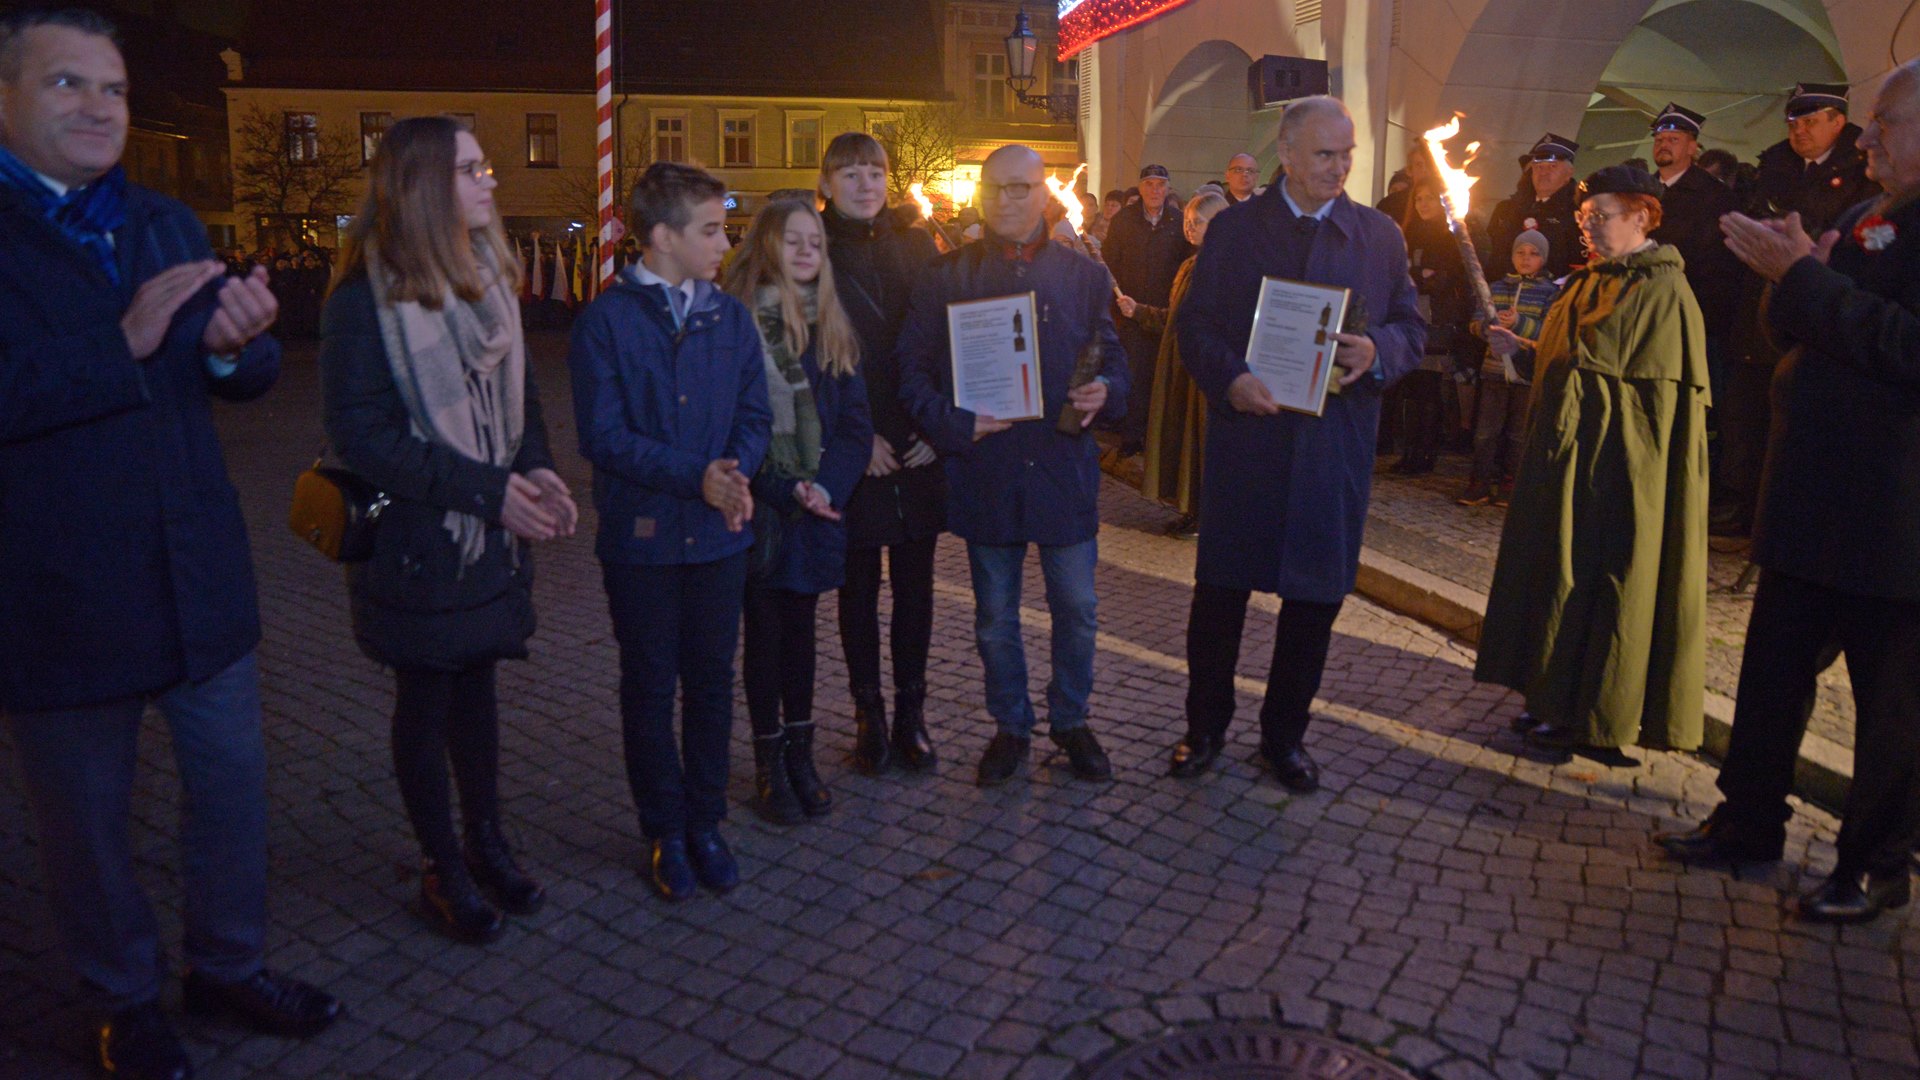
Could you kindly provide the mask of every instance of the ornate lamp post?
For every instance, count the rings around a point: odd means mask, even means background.
[[[1032,30],[1023,4],[1017,14],[1013,30],[1005,40],[1007,59],[1006,81],[1021,104],[1047,111],[1055,122],[1065,124],[1074,122],[1078,108],[1077,95],[1056,94],[1036,95],[1029,93],[1036,81],[1034,73],[1039,43]]]

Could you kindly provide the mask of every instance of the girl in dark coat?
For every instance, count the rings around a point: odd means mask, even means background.
[[[354,633],[363,653],[396,672],[392,749],[401,794],[423,854],[421,905],[433,926],[458,940],[481,944],[500,934],[502,915],[475,887],[485,884],[509,913],[530,914],[542,904],[544,890],[516,865],[501,831],[497,794],[498,742],[495,665],[500,658],[522,658],[534,627],[529,542],[571,534],[578,514],[567,487],[555,473],[533,382],[529,379],[517,301],[519,269],[505,242],[491,194],[496,184],[476,138],[451,118],[404,119],[387,132],[371,165],[368,196],[350,231],[326,311],[320,360],[327,432],[340,459],[392,499],[379,520],[373,557],[347,567]],[[449,757],[460,792],[465,847],[454,837],[447,774]]]
[[[855,766],[869,774],[880,773],[896,761],[915,771],[932,769],[936,759],[923,719],[925,675],[932,630],[933,576],[936,544],[946,525],[946,480],[932,448],[899,399],[900,372],[893,355],[917,272],[937,254],[932,236],[886,206],[888,159],[883,146],[870,135],[851,131],[835,137],[824,155],[820,188],[829,205],[824,212],[834,280],[845,311],[858,335],[874,433],[867,470],[845,510],[849,539],[846,582],[839,595],[839,623],[856,711]],[[895,717],[890,738],[882,689],[879,607],[882,553],[887,555],[893,605],[891,632]]]
[[[841,513],[869,462],[873,434],[864,382],[858,373],[859,342],[837,298],[827,257],[825,227],[809,201],[777,200],[758,213],[729,272],[726,289],[753,311],[764,349],[773,419],[769,450],[751,486],[756,503],[756,546],[745,594],[743,677],[755,747],[757,813],[771,823],[790,824],[829,812],[832,797],[818,775],[813,758],[816,613],[819,594],[842,586],[846,564],[846,532]]]

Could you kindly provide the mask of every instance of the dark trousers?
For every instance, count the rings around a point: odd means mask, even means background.
[[[395,671],[396,692],[392,728],[392,753],[396,776],[408,818],[424,854],[444,864],[459,859],[459,848],[452,824],[448,763],[459,791],[462,817],[469,825],[498,818],[498,717],[494,663],[488,662],[458,672],[402,668]]]
[[[1775,571],[1761,572],[1744,650],[1729,750],[1718,780],[1732,816],[1764,828],[1777,828],[1791,817],[1787,801],[1817,675],[1829,663],[1834,646],[1846,655],[1856,704],[1855,770],[1839,832],[1836,873],[1901,872],[1920,832],[1920,603],[1856,596]]]
[[[853,548],[848,553],[846,580],[838,594],[838,623],[852,688],[877,691],[881,688],[881,638],[878,609],[882,577],[881,559],[885,552],[892,599],[890,640],[895,689],[924,685],[933,622],[934,566],[938,534],[887,547]]]
[[[704,564],[651,566],[603,564],[603,575],[620,655],[620,696],[626,768],[644,836],[655,839],[714,828],[725,817],[732,701],[732,662],[739,633],[748,555],[744,552]],[[673,721],[676,690],[682,697],[681,736],[676,745]]]
[[[1343,604],[1284,599],[1278,618],[1267,691],[1260,713],[1263,750],[1273,754],[1285,753],[1299,744],[1308,726],[1312,701],[1319,688],[1331,640],[1333,624]],[[1234,682],[1250,591],[1198,583],[1195,587],[1187,636],[1190,683],[1186,704],[1190,738],[1225,735],[1237,703]]]
[[[1500,375],[1489,375],[1483,372],[1479,384],[1474,437],[1474,449],[1470,486],[1478,487],[1504,483],[1517,469],[1524,444],[1530,386],[1523,384],[1510,384]]]
[[[818,595],[748,585],[745,592],[744,613],[743,680],[752,731],[756,738],[776,737],[788,726],[810,725],[816,664],[816,622]]]
[[[1446,388],[1447,376],[1445,372],[1421,369],[1410,373],[1405,377],[1403,403],[1405,418],[1403,428],[1405,443],[1404,455],[1410,464],[1430,465],[1435,459],[1441,446],[1444,413],[1443,394]]]
[[[1131,447],[1143,445],[1147,434],[1152,408],[1154,371],[1160,347],[1160,335],[1146,331],[1130,319],[1120,320],[1119,333],[1127,354],[1129,382],[1128,409],[1120,425],[1120,434],[1124,443]]]
[[[1728,363],[1724,395],[1715,395],[1715,411],[1718,415],[1720,451],[1715,466],[1713,499],[1716,518],[1728,518],[1744,526],[1752,526],[1760,487],[1771,420],[1770,387],[1774,371],[1773,367],[1740,362]]]
[[[138,698],[86,707],[6,716],[21,778],[38,830],[39,848],[51,909],[91,1005],[107,1012],[158,999],[163,977],[158,924],[135,875],[129,820],[144,700]],[[267,844],[266,766],[258,670],[252,654],[201,683],[182,683],[153,699],[167,722],[183,792],[180,838],[184,884],[184,955],[189,966],[218,980],[246,979],[261,967],[266,926]]]

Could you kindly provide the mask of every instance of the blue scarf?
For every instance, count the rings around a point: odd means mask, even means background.
[[[95,182],[60,195],[37,174],[4,147],[0,147],[0,182],[20,190],[52,225],[93,256],[107,276],[117,286],[120,282],[120,273],[111,236],[126,220],[127,181],[124,170],[117,165]]]

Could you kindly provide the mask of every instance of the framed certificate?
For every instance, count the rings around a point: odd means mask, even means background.
[[[1039,362],[1035,293],[1020,294],[947,304],[954,406],[999,420],[1013,421],[1037,419],[1045,415]]]
[[[1246,356],[1247,368],[1265,385],[1278,407],[1317,416],[1323,415],[1337,345],[1332,336],[1342,327],[1350,294],[1345,287],[1312,284],[1270,277],[1263,280]]]

